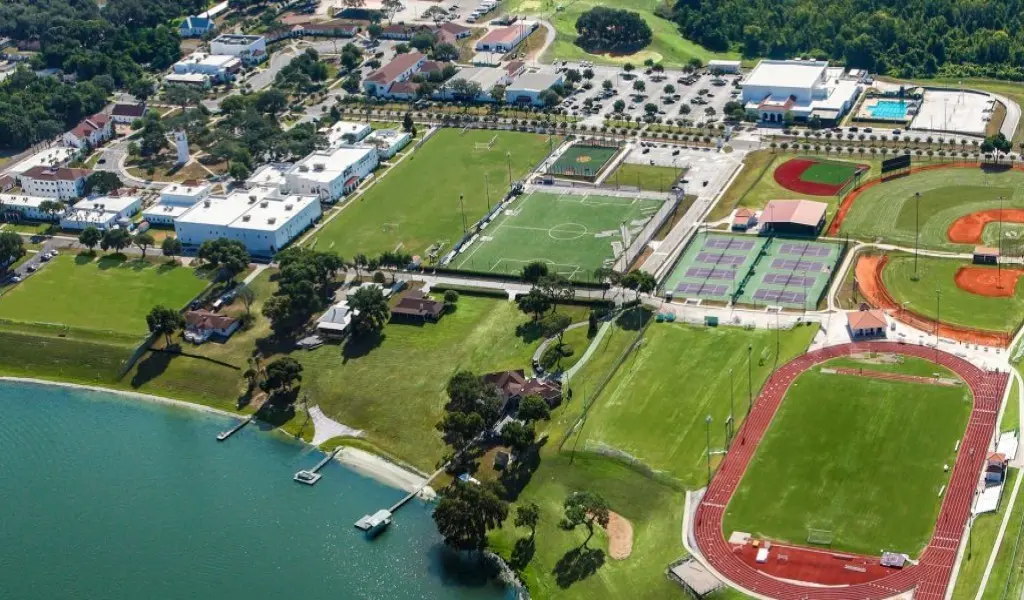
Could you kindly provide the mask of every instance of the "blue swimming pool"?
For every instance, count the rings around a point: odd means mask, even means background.
[[[894,100],[879,100],[875,105],[868,108],[872,117],[882,119],[900,120],[905,119],[908,111],[908,106],[906,102]]]

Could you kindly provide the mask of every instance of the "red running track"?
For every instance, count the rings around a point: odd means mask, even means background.
[[[951,577],[957,553],[969,514],[970,506],[990,441],[993,435],[1002,395],[1009,378],[1007,373],[985,371],[958,357],[926,347],[892,342],[867,342],[834,346],[808,353],[784,365],[771,376],[760,393],[749,417],[743,424],[737,437],[742,441],[734,444],[721,464],[696,511],[694,522],[696,544],[708,563],[723,577],[736,586],[761,595],[782,600],[849,600],[884,599],[914,589],[914,599],[942,600]],[[789,386],[798,375],[814,365],[835,358],[863,352],[885,352],[925,358],[948,368],[962,377],[971,390],[974,398],[973,408],[945,494],[932,538],[918,559],[918,563],[870,582],[830,587],[776,579],[743,562],[723,535],[722,522],[725,510]]]

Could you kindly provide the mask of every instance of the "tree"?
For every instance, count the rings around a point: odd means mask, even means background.
[[[536,440],[536,434],[532,425],[522,423],[513,420],[506,423],[502,429],[501,435],[502,443],[511,448],[516,452],[520,454],[532,447]]]
[[[301,381],[302,377],[303,367],[299,362],[292,358],[287,356],[275,360],[268,364],[265,369],[265,377],[261,384],[261,388],[271,396],[278,392],[286,392],[291,391],[295,383]]]
[[[144,157],[149,157],[159,153],[163,149],[169,145],[168,141],[166,137],[167,131],[158,114],[154,111],[150,111],[143,119],[143,123],[140,133],[140,154]]]
[[[380,288],[376,286],[362,286],[356,292],[348,297],[348,302],[353,312],[358,311],[358,314],[354,314],[352,324],[354,335],[364,335],[380,331],[390,317],[390,311],[386,300]]]
[[[132,242],[132,236],[126,229],[118,228],[109,229],[104,232],[100,242],[100,246],[105,252],[112,249],[119,254],[125,248],[129,246]]]
[[[65,206],[62,202],[55,200],[45,200],[39,203],[38,210],[43,213],[49,216],[50,220],[55,220],[57,216],[65,212]]]
[[[596,6],[580,15],[575,24],[577,35],[575,43],[588,52],[597,53],[613,52],[623,54],[632,54],[651,44],[653,36],[651,29],[640,14],[632,11]]]
[[[444,493],[433,512],[433,516],[439,532],[446,545],[457,551],[473,551],[482,552],[487,546],[487,532],[500,527],[508,516],[508,504],[500,499],[492,486],[456,483]]]
[[[592,69],[588,67],[583,70],[582,74],[583,78],[589,81],[595,77],[595,73],[594,73],[593,69]]]
[[[272,87],[257,95],[254,104],[255,109],[261,113],[275,115],[280,113],[286,109],[288,104],[288,98],[285,92],[276,88]]]
[[[447,307],[453,306],[457,304],[459,299],[459,295],[457,291],[449,289],[444,292],[443,297],[444,302]]]
[[[644,81],[638,79],[633,82],[632,87],[638,94],[642,94],[645,90],[646,86]]]
[[[163,94],[164,100],[169,104],[178,105],[183,110],[189,106],[198,106],[203,98],[203,93],[199,90],[183,85],[170,85],[165,87]]]
[[[524,266],[521,274],[523,281],[530,283],[535,283],[540,280],[540,278],[549,274],[549,268],[546,262],[539,261],[535,261]]]
[[[529,502],[517,507],[514,522],[515,527],[527,527],[531,529],[530,539],[534,538],[539,519],[539,506],[535,503]]]
[[[122,182],[117,174],[107,171],[94,171],[85,180],[85,195],[100,194],[107,194],[122,187]]]
[[[149,331],[154,334],[163,335],[165,338],[165,346],[171,346],[173,334],[185,326],[185,320],[182,314],[177,310],[158,305],[153,308],[147,316],[146,320]]]
[[[403,130],[406,132],[411,132],[415,127],[412,117],[410,112],[406,112],[403,119]]]
[[[626,106],[626,102],[621,99],[617,99],[613,104],[613,109],[615,113],[621,113],[625,110]]]
[[[422,13],[421,18],[434,21],[435,27],[439,27],[447,20],[448,14],[444,8],[438,4],[430,6]]]
[[[426,52],[434,47],[435,41],[433,34],[426,32],[422,32],[414,35],[408,44],[412,47],[422,52]]]
[[[562,275],[556,274],[550,274],[540,278],[537,285],[541,290],[550,300],[554,304],[571,301],[575,298],[575,288],[571,281]]]
[[[142,250],[142,255],[145,259],[147,252],[147,250],[155,244],[155,240],[153,236],[147,233],[139,233],[133,237],[133,243]]]
[[[533,314],[533,318],[535,322],[539,320],[541,316],[551,308],[553,304],[549,297],[543,291],[534,286],[527,294],[521,295],[516,298],[517,305],[522,312],[529,314]]]
[[[180,240],[175,237],[166,237],[161,244],[161,249],[163,254],[168,257],[173,257],[181,254],[183,246]]]
[[[225,281],[233,278],[247,268],[251,260],[249,253],[242,241],[223,238],[218,238],[204,241],[200,246],[197,256],[219,270],[218,278]]]
[[[640,294],[651,294],[656,288],[657,282],[652,274],[642,271],[633,271],[624,277],[622,281],[623,286],[636,292],[636,300],[639,301]]]
[[[987,136],[981,144],[980,148],[983,153],[989,153],[994,151],[1002,153],[1007,153],[1011,151],[1012,147],[1012,144],[1001,131],[995,135],[991,136]]]
[[[102,232],[94,226],[89,225],[80,234],[78,238],[79,243],[86,247],[91,251],[99,244],[102,238]]]
[[[524,421],[530,422],[540,420],[547,420],[550,416],[550,408],[547,402],[540,396],[531,394],[524,397],[520,400],[517,412],[517,416]]]
[[[635,67],[632,63],[626,62],[622,67],[623,70],[627,75],[631,73],[635,68]]]
[[[563,342],[563,335],[565,330],[571,323],[571,318],[568,314],[555,312],[545,316],[541,324],[544,334],[548,338],[557,336],[557,344],[560,349]]]
[[[241,300],[246,310],[246,315],[251,315],[251,308],[256,299],[255,292],[248,285],[243,283],[234,288],[233,292],[235,297]]]
[[[582,76],[579,70],[570,68],[566,70],[564,74],[565,80],[572,84],[576,84],[582,80]]]
[[[5,231],[0,233],[0,265],[6,266],[21,258],[26,253],[23,240],[19,234],[14,232]]]
[[[435,44],[433,48],[433,56],[435,60],[442,61],[454,61],[459,58],[460,52],[458,48],[452,44],[443,42]]]
[[[393,20],[396,14],[402,10],[404,6],[400,0],[382,0],[381,5],[382,11],[384,15],[388,20],[389,24],[393,24]]]
[[[506,93],[507,87],[504,85],[496,84],[489,90],[489,94],[494,101],[499,105],[504,104],[505,100]]]
[[[486,429],[486,424],[480,414],[475,412],[454,412],[447,412],[436,427],[441,432],[443,441],[450,447],[457,451],[464,449],[478,436]]]
[[[544,106],[549,108],[558,104],[561,100],[560,96],[553,89],[546,89],[539,93],[538,98]]]
[[[610,80],[606,79],[604,80],[603,80],[601,85],[604,90],[609,91],[613,88],[613,84]]]
[[[229,169],[229,174],[235,181],[240,183],[247,179],[250,176],[251,172],[245,164],[241,162],[233,162]]]
[[[607,527],[609,519],[609,508],[606,501],[600,495],[590,492],[573,492],[566,499],[564,503],[565,513],[560,525],[563,529],[572,530],[583,524],[588,530],[588,535],[580,547],[586,547],[594,533],[594,522],[603,527]]]
[[[653,103],[647,103],[644,107],[644,111],[649,117],[653,117],[657,113],[658,109],[657,105]]]

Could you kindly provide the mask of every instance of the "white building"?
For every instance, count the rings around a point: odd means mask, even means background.
[[[103,113],[98,113],[84,119],[71,130],[65,133],[62,138],[65,145],[80,149],[87,146],[98,147],[113,136],[112,118],[108,115]]]
[[[173,225],[176,219],[198,202],[203,200],[209,196],[213,186],[207,182],[189,181],[182,183],[175,183],[165,187],[161,192],[159,201],[143,211],[143,218],[152,225]]]
[[[539,95],[544,91],[563,82],[562,74],[549,70],[539,70],[537,71],[528,71],[522,74],[506,87],[506,102],[510,104],[522,104],[543,105]]]
[[[491,30],[476,42],[475,47],[476,52],[494,52],[509,53],[532,33],[537,26],[536,22],[521,21],[509,26],[496,28]]]
[[[379,162],[377,150],[372,146],[343,146],[329,150],[313,152],[296,163],[287,173],[287,192],[292,193],[316,196],[325,202],[334,202],[342,196],[358,187],[359,183],[372,172]]]
[[[358,311],[351,309],[347,302],[341,302],[334,305],[318,318],[317,323],[317,329],[320,333],[328,335],[342,335],[348,330],[354,315],[358,315]]]
[[[380,129],[372,132],[364,141],[365,144],[370,145],[376,148],[380,159],[388,159],[392,157],[403,148],[411,141],[411,134],[402,130],[392,129]]]
[[[55,146],[41,151],[40,151],[24,159],[8,169],[7,173],[19,181],[22,174],[32,168],[39,166],[51,168],[64,166],[70,162],[77,153],[77,149],[64,146]]]
[[[205,75],[212,80],[224,82],[232,80],[242,70],[242,61],[237,57],[225,54],[208,54],[196,52],[172,65],[173,73],[181,75]]]
[[[474,98],[465,99],[468,100],[482,102],[491,102],[495,101],[490,92],[497,85],[507,86],[511,81],[506,69],[498,67],[469,67],[461,70],[450,78],[449,82],[436,94],[440,98],[446,100],[457,99],[452,87],[455,82],[460,80],[469,83],[474,83],[480,87],[480,93]]]
[[[16,218],[20,219],[40,221],[55,221],[60,216],[44,212],[40,209],[40,205],[46,201],[53,201],[53,198],[15,194],[0,194],[0,215],[6,216],[8,220],[15,220],[10,218],[16,213]]]
[[[275,188],[254,188],[234,192],[226,196],[210,196],[196,204],[175,220],[176,237],[189,247],[197,247],[205,240],[224,238],[242,241],[251,254],[259,256],[273,256],[296,237],[315,223],[321,216],[321,205],[315,196],[283,195]]]
[[[19,179],[22,187],[27,195],[40,196],[65,200],[77,198],[84,194],[85,180],[92,172],[91,170],[65,167],[53,167],[35,166],[20,174]]]
[[[293,167],[293,163],[281,162],[283,163],[267,163],[260,166],[246,179],[246,188],[259,187],[272,187],[284,190],[287,186],[287,173]]]
[[[372,127],[367,123],[344,121],[338,121],[326,129],[325,133],[330,147],[336,147],[347,144],[352,144],[362,140],[371,133]]]
[[[126,227],[130,225],[131,217],[138,213],[141,207],[141,197],[134,195],[124,196],[101,196],[80,201],[67,211],[61,218],[60,224],[62,229],[79,230],[92,226],[102,230],[118,225]]]
[[[180,74],[176,73],[170,73],[164,77],[164,82],[169,85],[181,85],[200,88],[208,88],[211,84],[211,76],[199,73]]]
[[[386,96],[394,84],[406,81],[421,68],[428,58],[424,54],[413,51],[399,55],[389,63],[369,74],[363,81],[363,89],[368,95],[377,96]]]
[[[863,88],[858,81],[844,77],[844,68],[829,68],[827,61],[778,60],[762,60],[743,82],[743,102],[747,110],[757,111],[761,122],[784,123],[786,113],[790,113],[795,120],[806,120],[815,114],[826,124],[837,122],[852,107]]]
[[[210,50],[212,54],[229,55],[238,58],[247,64],[257,64],[267,59],[266,39],[262,36],[254,35],[224,34],[210,41]]]

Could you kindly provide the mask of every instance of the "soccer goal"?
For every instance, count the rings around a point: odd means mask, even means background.
[[[488,150],[492,149],[493,145],[496,141],[498,137],[496,133],[488,142],[479,142],[475,143],[476,150]]]
[[[381,227],[383,233],[398,233],[400,225],[399,223],[383,223]]]
[[[820,546],[831,546],[833,539],[833,531],[828,529],[824,529],[808,528],[807,543]]]

